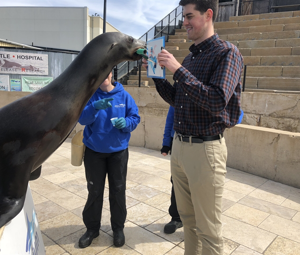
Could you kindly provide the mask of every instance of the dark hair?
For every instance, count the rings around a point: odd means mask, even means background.
[[[208,9],[212,9],[213,13],[213,16],[212,21],[214,22],[217,16],[218,10],[218,5],[219,1],[217,0],[180,0],[179,5],[184,6],[190,4],[194,4],[195,6],[195,10],[197,10],[202,14],[204,14]]]

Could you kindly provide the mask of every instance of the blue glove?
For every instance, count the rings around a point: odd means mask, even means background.
[[[125,118],[122,117],[118,119],[115,121],[115,126],[117,129],[121,129],[126,127],[126,122]]]
[[[95,109],[102,110],[112,106],[110,102],[111,100],[112,102],[113,98],[104,98],[106,99],[102,99],[97,101],[93,103]]]

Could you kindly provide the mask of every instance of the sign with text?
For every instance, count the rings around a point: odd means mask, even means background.
[[[46,86],[52,82],[53,81],[53,77],[44,77],[26,76],[22,76],[22,91],[25,92],[34,92]]]
[[[48,55],[46,54],[22,53],[20,52],[12,52],[0,51],[0,73],[10,74],[41,75],[48,75]]]
[[[9,81],[9,76],[7,75],[0,75],[0,91],[8,91],[10,90]]]
[[[21,79],[10,79],[10,85],[11,91],[21,91]]]

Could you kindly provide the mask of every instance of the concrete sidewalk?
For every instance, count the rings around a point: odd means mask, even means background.
[[[119,254],[180,255],[184,254],[183,229],[179,229],[176,233],[169,235],[163,233],[163,226],[171,220],[168,211],[171,191],[169,157],[163,157],[160,152],[140,147],[129,147],[130,155],[127,179],[127,221],[125,227],[126,244],[121,248],[115,248],[113,244],[108,197],[108,186],[106,184],[104,206],[102,216],[102,225],[99,237],[95,238],[88,248],[82,249],[78,248],[78,240],[85,231],[81,215],[87,196],[86,183],[83,165],[79,167],[75,167],[70,164],[71,147],[70,138],[43,164],[42,175],[38,180],[30,182],[31,189],[47,255],[88,254]],[[223,232],[225,243],[225,254],[240,255],[257,255],[261,254],[272,255],[300,255],[300,190],[295,188],[278,183],[233,169],[228,168],[223,204]]]

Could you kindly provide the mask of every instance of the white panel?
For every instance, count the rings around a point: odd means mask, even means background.
[[[14,19],[16,20],[12,20],[12,22],[10,24],[10,30],[15,33],[19,31],[34,31],[34,23],[35,23],[33,19]]]
[[[61,43],[61,48],[68,49],[70,49],[72,46],[72,49],[75,49],[80,51],[86,45],[83,45],[83,42],[84,38],[79,34],[75,32],[72,32],[64,31],[60,33]]]
[[[89,35],[87,33],[87,15],[88,11],[87,7],[8,7],[10,8],[0,7],[0,38],[7,39],[11,41],[31,45],[33,43],[38,46],[43,46],[53,48],[61,48],[75,50],[81,50],[86,44],[87,38]]]
[[[60,24],[61,24],[60,20],[56,20],[42,19],[38,19],[40,20],[36,20],[34,26],[36,32],[39,33],[39,31],[51,31],[56,32],[60,30]]]
[[[34,11],[33,15],[36,20],[45,20],[43,19],[50,20],[59,20],[60,18],[60,8],[56,7],[56,8],[49,7],[45,7],[43,8],[33,8],[33,12]]]

